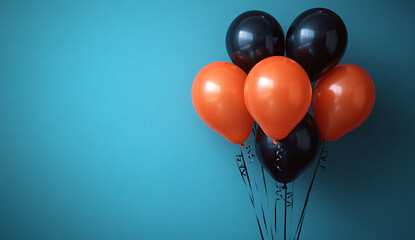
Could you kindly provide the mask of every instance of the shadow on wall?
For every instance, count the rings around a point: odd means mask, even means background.
[[[350,195],[359,194],[368,194],[367,197],[374,199],[373,193],[367,192],[368,187],[372,190],[378,189],[382,180],[382,187],[387,187],[383,191],[393,190],[395,177],[410,166],[415,167],[412,160],[408,157],[412,155],[410,147],[415,145],[414,136],[414,126],[411,121],[414,113],[414,108],[410,100],[414,86],[406,86],[415,75],[410,69],[409,64],[401,70],[401,74],[397,75],[392,60],[367,56],[356,53],[341,62],[346,63],[352,63],[363,67],[371,76],[375,84],[376,92],[376,100],[372,113],[364,123],[355,130],[347,134],[337,141],[328,143],[329,156],[328,169],[333,168],[335,172],[330,175],[330,169],[324,181],[341,189],[351,190]]]

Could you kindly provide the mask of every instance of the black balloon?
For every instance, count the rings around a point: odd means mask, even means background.
[[[287,33],[286,42],[286,55],[300,64],[308,74],[311,81],[316,81],[331,69],[339,63],[345,51],[347,44],[347,31],[345,25],[340,17],[335,13],[330,10],[322,8],[314,8],[306,11],[299,15],[292,23]]]
[[[303,120],[299,123],[287,137],[281,140],[278,140],[278,144],[273,143],[274,139],[268,138],[259,126],[258,128],[256,138],[256,151],[258,158],[262,164],[276,181],[283,183],[288,183],[296,179],[313,161],[320,145],[319,131],[316,123],[313,117],[307,113]]]
[[[255,64],[265,58],[278,55],[284,55],[284,34],[279,22],[269,14],[261,11],[248,11],[238,16],[231,24],[228,29],[226,37],[226,46],[229,56],[234,64],[235,64],[242,68],[247,74]]]

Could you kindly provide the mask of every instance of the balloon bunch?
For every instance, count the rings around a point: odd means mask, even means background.
[[[226,35],[226,47],[233,64],[226,62],[215,62],[206,66],[197,74],[192,87],[192,101],[197,113],[205,123],[232,143],[243,144],[249,137],[254,121],[259,125],[256,138],[256,152],[261,162],[276,180],[282,183],[291,182],[311,163],[320,145],[320,136],[323,141],[334,141],[361,125],[368,117],[373,107],[375,99],[375,90],[374,85],[368,73],[360,67],[352,64],[345,64],[337,66],[345,51],[347,43],[347,31],[342,19],[335,13],[325,8],[314,8],[301,13],[291,25],[284,40],[284,33],[278,21],[269,14],[261,11],[250,11],[240,14],[230,25]],[[312,102],[313,117],[307,113]],[[311,85],[313,81],[318,81],[313,90]]]

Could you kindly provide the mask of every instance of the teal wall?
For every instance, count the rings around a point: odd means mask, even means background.
[[[414,4],[410,1],[312,0],[276,1],[0,1],[0,239],[259,239],[256,218],[232,156],[238,146],[233,146],[203,124],[194,111],[190,95],[192,81],[199,69],[212,61],[229,61],[224,42],[227,26],[241,12],[254,9],[266,11],[276,17],[286,32],[292,20],[301,12],[311,7],[326,7],[338,13],[343,19],[349,31],[349,44],[342,62],[360,65],[370,73],[376,86],[377,97],[373,113],[362,126],[338,141],[328,143],[329,159],[326,172],[320,176],[310,200],[302,234],[304,239],[409,239],[413,237],[414,190],[415,104],[415,67],[413,57],[415,53]]]

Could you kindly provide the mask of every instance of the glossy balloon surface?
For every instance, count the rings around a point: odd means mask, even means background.
[[[234,64],[226,62],[214,62],[201,69],[194,80],[192,88],[192,99],[194,107],[200,118],[211,128],[223,136],[229,141],[236,144],[243,144],[249,136],[253,124],[253,120],[246,109],[243,96],[244,92],[244,84],[246,77],[246,73]]]
[[[247,73],[248,73],[253,66],[260,61],[270,56],[284,55],[284,33],[278,21],[268,13],[260,11],[248,11],[240,15],[230,24],[226,36],[226,47],[232,62],[240,67]]]
[[[308,76],[301,66],[294,61],[286,57],[280,56],[274,56],[263,60],[256,65],[249,73],[245,83],[245,103],[250,114],[268,136],[275,139],[284,139],[303,118],[307,112],[311,102],[312,94],[312,88]]]
[[[286,44],[286,50],[287,56],[300,64],[307,72],[311,81],[316,81],[331,69],[339,63],[345,51],[347,44],[347,31],[345,25],[340,17],[335,13],[327,9],[321,8],[316,8],[305,11],[296,18],[291,25],[287,33]]]
[[[286,138],[279,140],[277,145],[273,143],[273,139],[266,136],[262,130],[258,127],[256,138],[256,152],[259,160],[275,180],[282,183],[288,183],[294,180],[314,161],[320,145],[320,140],[317,126],[312,116],[308,113],[303,119]]]
[[[363,123],[369,116],[373,108],[375,100],[375,89],[373,81],[367,72],[362,68],[356,65],[350,64],[344,64],[336,67],[318,81],[315,87],[313,95],[313,110],[316,121],[319,127],[322,139],[329,141],[333,141],[338,139],[347,133],[355,129]]]

